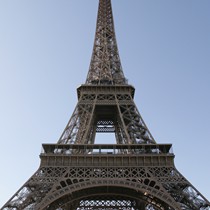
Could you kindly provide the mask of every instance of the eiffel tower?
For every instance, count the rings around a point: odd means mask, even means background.
[[[6,210],[85,210],[97,209],[99,210],[110,209],[133,210],[210,210],[210,203],[175,167],[171,144],[157,144],[142,118],[133,100],[135,91],[134,87],[129,85],[123,73],[119,56],[115,34],[112,10],[111,0],[99,0],[99,5],[95,37],[94,46],[89,70],[85,84],[81,85],[77,90],[78,102],[72,115],[57,144],[42,144],[43,150],[40,155],[41,161],[40,167],[32,176],[1,209]],[[116,144],[95,144],[96,133],[115,133]]]

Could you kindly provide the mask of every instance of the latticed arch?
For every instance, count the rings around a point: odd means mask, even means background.
[[[89,206],[94,205],[94,209],[97,209],[97,203],[103,202],[104,207],[110,207],[112,201],[112,208],[115,210],[116,206],[121,207],[128,207],[125,209],[133,209],[137,210],[148,209],[155,209],[166,210],[181,209],[176,203],[171,196],[162,190],[148,185],[127,180],[121,180],[117,179],[113,180],[105,179],[103,180],[97,180],[85,181],[81,180],[81,182],[69,185],[66,186],[50,194],[49,198],[41,203],[38,209],[42,210],[53,209],[61,209],[65,210],[67,207],[71,207],[73,209],[79,209],[85,205],[86,209]],[[155,182],[152,180],[148,180],[150,183]],[[65,180],[66,184],[69,181]]]

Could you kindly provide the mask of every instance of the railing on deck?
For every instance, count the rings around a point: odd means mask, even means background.
[[[171,144],[131,144],[133,145],[127,144],[70,144],[43,144],[42,146],[42,150],[41,155],[155,155],[160,154],[167,155],[172,155],[173,153]]]

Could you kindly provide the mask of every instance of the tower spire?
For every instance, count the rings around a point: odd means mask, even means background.
[[[98,13],[97,20],[95,38],[93,50],[89,70],[86,81],[86,84],[95,85],[93,84],[101,85],[105,85],[126,84],[126,80],[123,73],[119,55],[117,44],[114,27],[114,22],[113,18],[111,0],[100,0],[99,3]]]

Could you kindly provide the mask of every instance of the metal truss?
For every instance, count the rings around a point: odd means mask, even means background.
[[[210,206],[208,202],[176,169],[173,162],[174,156],[171,150],[171,145],[147,144],[141,145],[72,145],[47,144],[49,145],[43,145],[43,151],[41,155],[41,164],[38,170],[11,199],[1,210],[32,209],[40,210],[55,209],[59,210],[74,209],[134,209],[145,210],[149,209],[168,210],[188,209],[193,210],[209,210]],[[74,154],[73,150],[80,151],[93,151],[88,153],[84,153]],[[129,151],[127,154],[122,150]]]
[[[114,27],[113,14],[112,15],[111,0],[100,0],[99,5],[97,21],[95,37],[94,46],[90,65],[88,75],[86,80],[86,84],[108,85],[119,84],[126,84],[127,82],[124,76],[121,65],[117,44]]]
[[[95,140],[95,132],[109,133],[111,132],[115,133],[116,139],[116,143],[121,144],[151,143],[155,143],[155,141],[150,133],[139,112],[133,100],[133,96],[134,88],[128,85],[124,86],[92,86],[84,85],[78,88],[78,94],[79,100],[75,110],[62,135],[58,142],[60,144],[93,144]]]
[[[43,144],[43,150],[40,156],[41,162],[39,169],[32,176],[0,210],[114,210],[118,209],[125,210],[210,210],[210,203],[176,168],[174,164],[174,155],[171,149],[171,144],[157,144],[142,118],[134,102],[134,87],[128,85],[123,73],[120,60],[116,41],[111,4],[111,0],[99,0],[99,7],[93,52],[86,83],[77,89],[78,103],[57,144]],[[116,144],[95,144],[96,133],[114,133],[116,138]]]

